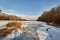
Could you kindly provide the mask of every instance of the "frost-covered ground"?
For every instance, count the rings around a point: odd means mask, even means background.
[[[23,21],[22,29],[23,28],[22,30],[18,30],[20,31],[18,32],[13,31],[11,35],[7,35],[7,36],[1,39],[0,40],[60,40],[60,28],[56,28],[53,26],[48,25],[44,22],[31,21],[25,21],[27,22]],[[2,23],[4,22],[0,23],[0,28],[0,29],[4,27],[1,27],[2,26],[4,26],[2,25],[7,23],[9,22]],[[26,32],[23,32],[23,30],[24,28]]]

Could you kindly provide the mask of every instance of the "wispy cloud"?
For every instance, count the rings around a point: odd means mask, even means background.
[[[16,12],[16,10],[12,9],[0,9],[4,12],[11,12],[9,13],[13,12]]]
[[[37,16],[32,16],[24,15],[20,15],[20,17],[26,19],[31,20],[35,20],[39,17]]]
[[[12,12],[17,11],[13,9],[8,9],[7,11]]]

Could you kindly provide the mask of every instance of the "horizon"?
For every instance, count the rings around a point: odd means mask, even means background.
[[[59,4],[60,6],[60,0],[0,0],[0,9],[5,13],[19,16],[22,18],[29,19],[30,19],[34,20],[32,19],[36,20],[38,16],[39,16],[44,12],[42,11],[47,11],[54,7],[58,6]]]

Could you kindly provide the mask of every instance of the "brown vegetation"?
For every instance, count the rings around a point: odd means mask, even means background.
[[[13,30],[18,31],[19,28],[21,31],[21,24],[22,26],[21,22],[12,22],[10,23],[9,23],[5,25],[7,27],[4,29],[0,29],[0,38],[2,38],[8,35],[9,34],[11,34]]]
[[[13,33],[11,32],[15,29],[0,29],[0,38],[2,38],[6,36],[11,33]]]
[[[22,19],[19,17],[15,15],[10,15],[3,13],[0,11],[0,20],[13,20],[22,21],[20,20],[25,21],[27,19]]]
[[[6,24],[6,26],[8,29],[12,28],[10,29],[15,29],[16,32],[18,30],[16,29],[21,29],[21,27],[22,23],[20,22],[14,22]]]
[[[48,23],[59,24],[60,26],[60,6],[53,8],[49,11],[42,12],[44,13],[39,17],[38,18],[37,20],[39,21],[43,21]]]

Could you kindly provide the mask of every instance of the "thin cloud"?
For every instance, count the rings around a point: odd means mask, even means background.
[[[12,12],[17,11],[13,9],[8,9],[7,11]]]
[[[24,19],[32,20],[36,20],[38,17],[39,16],[35,16],[23,15],[20,14],[19,16]]]

